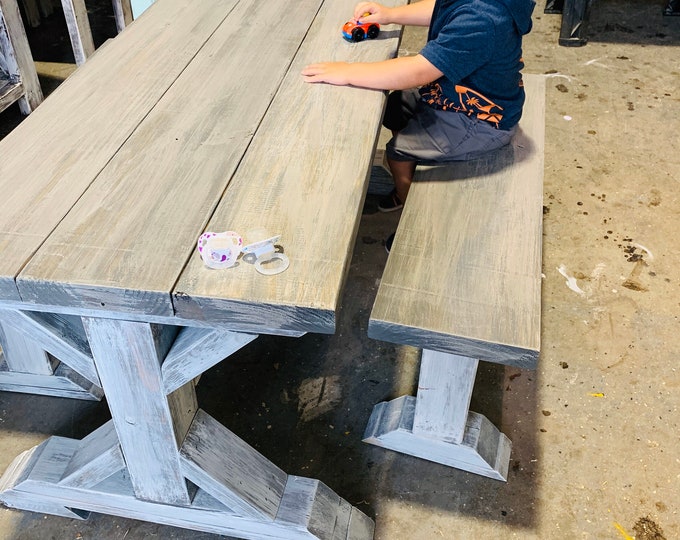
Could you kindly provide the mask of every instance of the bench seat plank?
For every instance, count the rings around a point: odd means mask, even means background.
[[[194,253],[197,240],[219,200],[269,105],[269,97],[275,93],[322,0],[303,0],[290,4],[275,2],[256,26],[248,24],[248,15],[258,8],[257,0],[241,0],[142,123],[129,138],[29,263],[16,282],[23,300],[75,307],[92,307],[173,316],[170,293],[189,257]],[[243,57],[256,56],[259,61],[243,64]],[[151,12],[139,22],[151,19]]]
[[[541,262],[545,83],[543,77],[525,75],[526,103],[519,130],[510,145],[481,159],[425,169],[418,172],[405,206],[370,318],[368,335],[372,338],[526,368],[535,368],[540,346]]]
[[[272,276],[259,275],[251,264],[242,263],[225,271],[207,271],[198,255],[192,258],[177,285],[174,297],[176,314],[190,318],[205,317],[217,321],[247,319],[294,330],[334,333],[336,315],[343,283],[348,269],[367,185],[372,156],[380,125],[380,114],[385,102],[384,92],[327,85],[311,85],[303,82],[300,72],[305,65],[323,60],[348,61],[382,60],[396,55],[401,30],[394,26],[383,26],[379,38],[356,44],[348,43],[340,37],[340,26],[352,9],[353,3],[326,1],[305,40],[264,121],[207,229],[214,231],[234,230],[246,235],[249,230],[263,228],[273,235],[281,235],[280,243],[291,263],[285,272]],[[402,0],[389,0],[390,5],[402,4]]]
[[[111,40],[91,58],[87,70],[78,70],[8,136],[0,142],[0,191],[5,199],[0,221],[0,299],[20,300],[15,283],[16,276],[115,153],[174,81],[232,8],[236,0],[205,0],[189,3],[184,0],[165,0],[154,6],[157,16],[146,18],[128,29],[125,41]],[[171,47],[172,42],[182,42],[182,47]]]

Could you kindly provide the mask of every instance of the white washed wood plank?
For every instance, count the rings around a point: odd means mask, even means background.
[[[288,477],[286,473],[277,467],[266,458],[203,411],[199,410],[180,450],[184,475],[195,484],[240,515],[258,516],[262,518],[275,519]]]
[[[418,173],[405,207],[369,322],[369,337],[416,346],[526,368],[535,368],[540,347],[540,315],[544,124],[545,82],[542,76],[525,75],[527,99],[519,131],[509,146],[478,160],[425,169]]]
[[[17,456],[5,471],[0,479],[0,501],[8,507],[61,516],[76,519],[86,519],[89,513],[71,509],[53,501],[37,498],[33,495],[12,490],[15,486],[27,480],[34,467],[48,443],[47,441],[34,447]]]
[[[292,3],[274,2],[263,11],[257,0],[241,0],[143,122],[129,138],[16,279],[23,300],[99,308],[103,302],[110,309],[169,315],[173,313],[170,293],[186,261],[196,252],[196,242],[246,149],[313,18],[321,0],[302,0]],[[159,6],[155,5],[129,28],[152,19]],[[174,36],[171,49],[182,49],[184,44]],[[243,62],[257,53],[258,62]],[[250,23],[255,10],[258,14],[257,24]],[[126,31],[116,39],[126,38]]]
[[[0,0],[0,47],[3,51],[8,65],[10,75],[19,76],[24,92],[23,97],[19,99],[20,110],[24,114],[30,114],[43,100],[43,94],[35,68],[31,51],[16,0]],[[0,155],[6,156],[1,150]],[[0,179],[2,176],[0,167]]]
[[[125,469],[125,463],[112,419],[84,438],[70,460],[58,484],[70,486],[87,488],[95,486],[107,478],[120,471]]]
[[[28,339],[66,364],[85,378],[97,386],[101,385],[96,371],[82,323],[79,317],[66,315],[37,313],[0,308],[0,320],[12,325]],[[16,371],[21,371],[13,367],[10,363],[10,368]]]
[[[64,506],[81,509],[73,511],[79,518],[82,510],[86,510],[144,520],[246,539],[260,540],[370,540],[373,536],[372,521],[356,509],[352,509],[349,520],[345,518],[347,504],[318,480],[290,476],[287,481],[276,520],[235,515],[200,489],[196,494],[192,505],[186,507],[161,504],[137,499],[128,475],[121,471],[107,479],[94,488],[86,488],[61,485],[57,482],[80,446],[78,441],[53,436],[47,441],[16,458],[0,480],[0,500],[13,507],[64,515]],[[343,516],[333,515],[333,508],[340,508]]]
[[[133,20],[133,15],[130,0],[113,0],[114,16],[118,33],[122,32]]]
[[[24,94],[24,86],[20,83],[12,83],[6,82],[0,78],[0,112],[1,112],[21,98]],[[0,34],[2,31],[2,22],[0,19]]]
[[[381,39],[352,45],[341,38],[339,26],[353,9],[354,1],[344,0],[324,3],[232,182],[206,229],[215,231],[234,230],[244,234],[260,226],[273,234],[281,234],[281,244],[290,260],[290,267],[283,273],[273,276],[261,276],[250,264],[244,263],[224,271],[207,271],[198,256],[192,257],[175,289],[174,305],[179,316],[196,317],[200,314],[214,320],[223,320],[238,316],[259,320],[272,316],[271,305],[287,310],[289,329],[331,333],[335,330],[336,313],[349,265],[366,189],[372,155],[378,135],[385,97],[383,92],[327,85],[311,85],[303,82],[300,72],[306,64],[322,60],[353,61],[381,60],[396,55],[400,33],[397,27],[385,26]],[[389,0],[388,5],[402,4],[401,0]]]
[[[125,459],[136,493],[139,499],[187,506],[190,502],[185,481],[180,468],[178,449],[171,411],[163,387],[160,367],[161,361],[151,326],[147,324],[84,317],[83,321]]]
[[[112,40],[54,91],[48,100],[0,142],[0,192],[4,193],[0,209],[0,298],[19,300],[14,279],[32,255],[157,102],[232,8],[236,0],[203,0],[199,3],[180,0],[166,0],[154,8],[155,17],[146,17],[130,27],[124,38]],[[93,211],[121,215],[120,209],[97,203]]]
[[[255,334],[246,334],[215,329],[209,329],[186,327],[181,330],[170,351],[164,361],[162,367],[163,381],[166,393],[170,393],[188,381],[197,377],[208,369],[235,352],[259,336]]]
[[[4,310],[0,310],[0,346],[4,353],[5,361],[9,370],[15,372],[51,376],[59,361],[50,357],[36,341],[28,338],[25,334],[18,330],[16,325],[6,317],[8,313]]]
[[[199,409],[195,388],[199,380],[190,380],[180,387],[167,394],[167,398],[173,423],[176,443],[178,448],[181,446],[190,428],[195,416]]]
[[[372,519],[367,516],[356,507],[352,507],[350,518],[349,528],[348,528],[346,540],[361,540],[367,538],[373,538],[375,526],[375,524]]]
[[[446,442],[461,443],[464,436],[470,402],[478,364],[478,360],[470,358],[424,349],[422,355],[412,433],[422,437],[438,439]]]
[[[279,326],[285,326],[283,313],[281,313],[281,325],[276,327],[258,323],[257,321],[245,320],[212,321],[200,318],[192,319],[169,315],[156,315],[137,313],[125,313],[126,320],[140,322],[147,322],[152,324],[186,326],[200,328],[218,328],[225,331],[234,331],[253,334],[269,334],[295,338],[303,336],[306,332],[298,330],[289,330]],[[44,304],[35,304],[18,301],[7,301],[1,300],[3,308],[8,309],[41,313],[51,313],[61,315],[73,315],[81,317],[97,317],[117,319],[121,316],[120,312],[103,309],[94,309]]]
[[[94,45],[86,8],[84,0],[61,0],[63,10],[76,63],[79,66],[83,64],[89,56],[93,54],[95,49]]]
[[[90,400],[99,400],[104,396],[101,388],[89,382],[63,363],[59,365],[53,375],[39,375],[9,371],[4,355],[0,350],[0,390],[4,391],[43,395]]]
[[[483,416],[477,413],[469,412],[465,436],[461,443],[457,444],[419,436],[412,431],[415,408],[415,398],[411,396],[404,396],[388,402],[381,402],[375,406],[365,432],[363,441],[374,445],[470,472],[479,475],[503,481],[507,480],[511,447],[510,440]]]
[[[323,483],[318,480],[289,475],[284,496],[276,520],[306,527],[314,537],[332,540],[358,540],[368,538],[373,538],[374,525],[373,521],[360,511],[339,497]]]

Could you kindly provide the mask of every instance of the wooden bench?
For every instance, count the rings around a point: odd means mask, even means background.
[[[402,215],[369,322],[368,335],[376,339],[423,348],[417,397],[406,396],[376,405],[364,435],[367,442],[493,478],[507,480],[511,442],[483,415],[468,411],[479,359],[533,370],[537,366],[540,344],[542,205],[545,82],[541,76],[525,76],[527,99],[520,128],[510,145],[478,160],[418,170]]]

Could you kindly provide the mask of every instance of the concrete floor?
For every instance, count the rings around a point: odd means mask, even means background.
[[[263,337],[204,375],[198,388],[200,405],[289,473],[318,478],[376,520],[376,540],[492,539],[680,539],[680,421],[680,373],[676,363],[680,353],[680,251],[677,246],[680,220],[678,130],[680,111],[680,18],[661,18],[662,3],[603,0],[593,6],[586,47],[558,47],[560,16],[543,14],[543,4],[536,8],[534,29],[525,42],[526,73],[547,74],[544,224],[543,336],[541,361],[535,373],[482,363],[471,408],[486,415],[514,442],[508,483],[502,483],[363,444],[360,440],[373,404],[414,391],[419,359],[418,350],[367,339],[365,329],[386,257],[381,240],[394,229],[398,216],[377,213],[375,195],[367,198],[336,335],[295,339]],[[109,418],[106,404],[0,392],[0,472],[19,453],[53,434],[81,438]],[[97,514],[86,522],[0,509],[0,539],[212,539],[218,536]],[[417,52],[425,34],[408,31],[402,53]],[[0,113],[0,125],[8,129],[14,112]]]

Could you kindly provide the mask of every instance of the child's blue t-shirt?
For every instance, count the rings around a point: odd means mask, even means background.
[[[425,102],[436,108],[458,112],[490,122],[500,129],[510,129],[519,122],[525,97],[521,77],[521,70],[524,66],[522,59],[522,36],[531,30],[531,14],[535,4],[533,0],[437,0],[435,4],[426,45],[419,53],[445,74],[442,78],[421,88],[420,92]]]

